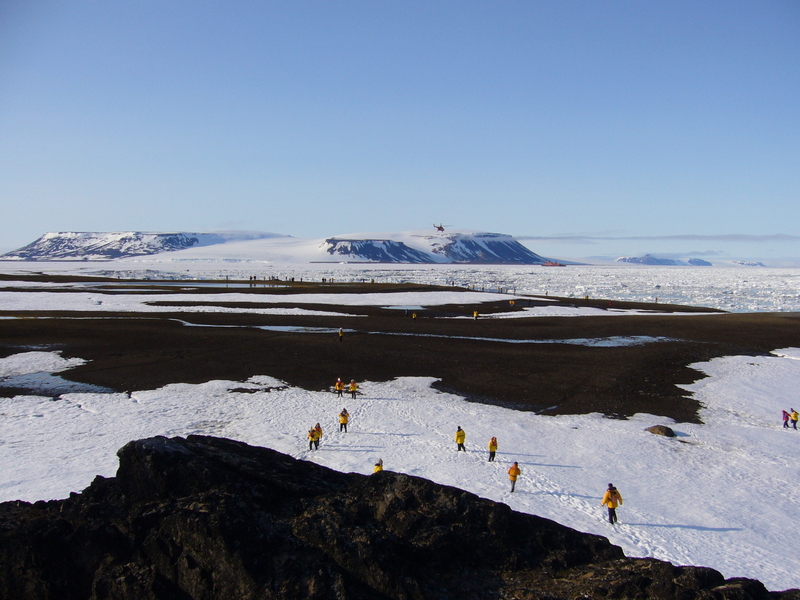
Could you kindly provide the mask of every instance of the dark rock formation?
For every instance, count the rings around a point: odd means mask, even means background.
[[[662,425],[656,425],[646,428],[646,431],[651,432],[651,433],[668,437],[675,437],[676,435],[674,431],[670,427]]]
[[[387,471],[371,476],[343,474],[269,450],[222,439],[191,436],[187,439],[154,438],[130,443],[119,451],[120,465],[116,479],[97,478],[88,489],[65,500],[35,503],[9,502],[0,505],[0,598],[17,600],[130,599],[143,600],[357,599],[511,598],[550,599],[599,598],[751,600],[792,600],[800,597],[797,591],[769,594],[757,580],[724,579],[716,570],[677,566],[650,559],[627,559],[604,538],[580,533],[542,518],[513,512],[508,507],[451,487]]]

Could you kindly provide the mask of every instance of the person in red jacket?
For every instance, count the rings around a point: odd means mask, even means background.
[[[612,525],[617,522],[616,507],[622,505],[623,501],[621,495],[615,486],[610,482],[601,502],[601,505],[606,505],[608,508],[608,515],[609,521]]]

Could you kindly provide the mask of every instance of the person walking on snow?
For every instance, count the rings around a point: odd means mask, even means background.
[[[615,487],[610,482],[601,502],[601,506],[605,504],[608,508],[608,515],[609,521],[612,525],[617,522],[616,507],[623,504],[623,501],[621,495]]]
[[[347,426],[349,418],[349,414],[345,407],[339,415],[340,432],[344,431],[346,434],[347,430]]]
[[[789,426],[788,422],[790,418],[790,416],[788,412],[784,410],[782,410],[783,428],[788,428]]]
[[[457,444],[457,451],[466,451],[464,445],[466,434],[464,430],[458,425],[455,435],[455,440]]]
[[[800,416],[796,410],[792,408],[790,408],[790,418],[792,423],[792,427],[796,430],[797,430],[797,424],[799,415]]]
[[[349,385],[349,390],[351,394],[352,399],[356,399],[356,394],[358,389],[358,385],[356,384],[355,380],[351,380],[350,384]]]
[[[343,392],[344,388],[344,384],[341,379],[342,378],[337,378],[337,380],[334,386],[335,390],[337,393],[337,397],[342,397]]]
[[[323,435],[322,429],[320,423],[317,423],[314,428],[315,436],[314,445],[315,443],[315,449],[318,449],[321,438]]]
[[[308,432],[307,436],[309,440],[309,450],[318,449],[319,445],[319,438],[318,433],[316,429],[312,428]]]
[[[488,462],[495,462],[495,455],[498,447],[497,438],[493,436],[490,440],[488,445],[489,455]]]
[[[515,461],[508,471],[509,480],[511,481],[511,492],[513,493],[515,490],[516,479],[520,476],[521,472],[517,462]]]

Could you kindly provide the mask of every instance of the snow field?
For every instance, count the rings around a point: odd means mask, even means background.
[[[231,253],[233,246],[225,244],[136,259],[125,259],[95,264],[46,262],[29,263],[10,261],[2,263],[1,272],[22,275],[32,273],[68,274],[168,282],[186,281],[187,285],[197,284],[197,280],[247,280],[249,276],[303,279],[308,282],[334,278],[337,282],[374,281],[385,283],[413,282],[427,284],[469,286],[475,290],[497,291],[581,298],[587,296],[617,301],[638,301],[703,306],[734,312],[800,311],[800,269],[735,266],[693,267],[619,264],[599,265],[572,265],[562,268],[504,265],[453,265],[311,264],[293,261],[279,253],[264,261],[263,251],[244,253],[236,258]],[[213,249],[221,253],[202,257],[202,252]],[[23,285],[31,289],[43,284],[27,283]],[[199,253],[195,258],[187,259],[193,251]],[[295,243],[290,239],[274,243]],[[2,287],[10,287],[11,283],[5,281]]]
[[[0,399],[0,501],[62,498],[85,488],[96,475],[113,476],[117,467],[116,451],[130,440],[154,436],[216,435],[264,446],[344,472],[369,474],[380,457],[386,469],[420,476],[507,504],[516,510],[543,516],[579,530],[604,535],[632,556],[651,556],[676,563],[714,567],[727,576],[757,577],[773,590],[800,586],[800,554],[795,550],[796,525],[800,520],[800,493],[798,489],[800,432],[783,430],[779,410],[792,406],[800,380],[800,349],[786,349],[769,356],[722,358],[694,366],[709,376],[687,387],[703,405],[703,425],[675,423],[661,417],[639,414],[628,420],[607,419],[597,414],[554,417],[467,402],[463,398],[433,390],[431,378],[402,378],[387,382],[361,382],[358,398],[290,387],[266,375],[252,377],[246,382],[212,381],[200,385],[178,384],[131,393],[69,393],[56,400],[30,396]],[[0,359],[0,376],[62,370],[75,365],[55,353],[29,352]],[[600,499],[608,482],[614,482],[624,497],[617,526],[608,525]],[[308,451],[307,430],[320,421],[324,432],[319,451]],[[672,440],[643,431],[658,423],[670,425],[679,435]],[[523,472],[512,495],[506,470],[515,459]],[[466,452],[457,452],[453,436],[459,424],[466,432]],[[498,436],[499,446],[496,462],[489,464],[487,445],[490,436]],[[351,414],[348,433],[339,433],[338,414],[345,406]],[[333,373],[331,383],[339,376],[347,382],[353,374]]]

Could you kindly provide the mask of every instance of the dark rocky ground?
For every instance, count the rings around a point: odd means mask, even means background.
[[[174,382],[196,383],[213,379],[243,380],[257,374],[272,375],[292,385],[316,390],[328,388],[337,377],[381,381],[401,376],[430,376],[440,378],[439,387],[477,401],[552,414],[577,414],[595,411],[622,418],[641,411],[685,421],[698,421],[698,404],[676,386],[703,377],[688,364],[730,354],[762,354],[778,348],[800,345],[800,315],[795,313],[693,314],[703,309],[676,306],[613,303],[612,308],[645,308],[654,314],[610,317],[546,317],[503,319],[444,318],[509,311],[546,301],[533,297],[512,307],[506,301],[487,305],[454,305],[419,311],[415,320],[402,311],[371,307],[302,305],[307,308],[339,312],[350,316],[272,316],[225,313],[184,313],[162,314],[53,313],[28,315],[47,318],[0,319],[0,357],[33,348],[62,350],[63,356],[87,358],[90,362],[65,374],[71,380],[105,386],[119,391],[150,389]],[[293,307],[292,294],[443,289],[416,285],[348,284],[329,285],[298,283],[279,288],[235,289],[251,294],[282,294],[285,303],[263,305]],[[616,336],[668,337],[672,341],[625,347],[590,347],[557,342],[563,340]],[[258,329],[265,326],[343,327],[347,332],[341,344],[336,333],[295,333]],[[609,301],[547,298],[546,302],[609,309]],[[153,284],[138,289],[157,304],[161,293],[177,293],[176,287]],[[221,287],[190,290],[208,297],[202,304],[221,305],[215,298],[216,293],[234,291]],[[26,390],[5,387],[0,394],[10,396]],[[511,343],[492,340],[531,340],[556,343]],[[111,279],[108,289],[112,294],[121,283]],[[68,283],[71,278],[48,278],[50,282]],[[193,327],[183,323],[215,326]]]
[[[799,600],[800,591],[768,592],[758,580],[725,579],[714,569],[686,566],[679,567],[653,559],[629,559],[602,537],[580,533],[539,517],[514,512],[507,506],[419,478],[385,471],[371,476],[340,473],[266,449],[222,439],[194,436],[187,438],[154,438],[129,443],[119,451],[120,465],[116,478],[98,478],[82,493],[60,501],[0,504],[0,597],[4,600],[305,600],[538,599]]]

